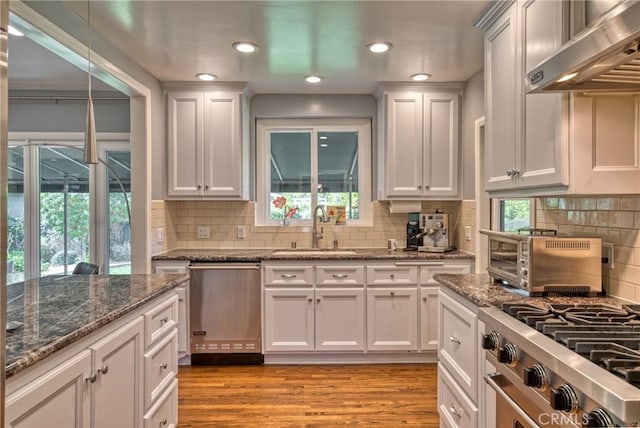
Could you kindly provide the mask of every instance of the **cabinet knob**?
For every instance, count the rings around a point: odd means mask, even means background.
[[[85,381],[92,383],[95,383],[97,379],[97,373],[93,373],[93,374],[86,378]]]
[[[430,189],[430,185],[425,185],[425,190],[429,190]]]
[[[462,342],[462,340],[461,339],[456,337],[452,335],[453,336],[450,336],[449,340],[454,343],[461,344]]]
[[[426,296],[421,299],[425,302],[427,301],[427,297]]]
[[[521,173],[520,172],[519,170],[515,170],[514,168],[513,173],[514,174],[512,175],[517,176]]]
[[[422,189],[422,185],[418,185],[418,189]]]
[[[160,426],[164,426],[167,425],[168,422],[167,418],[163,418],[160,422]]]
[[[310,303],[314,301],[313,300],[310,296],[308,299],[308,303],[309,301]]]
[[[199,191],[202,187],[201,184],[199,184],[196,186]]]
[[[205,190],[209,190],[210,186],[208,184],[206,185],[205,186]]]
[[[462,413],[456,409],[456,408],[453,402],[450,406],[449,410],[451,414],[456,416],[456,417],[460,418],[462,417]]]
[[[393,291],[391,291],[390,294],[391,296],[395,296],[395,292]]]
[[[164,363],[159,367],[163,370],[166,370],[168,366],[168,363],[166,362]]]
[[[169,319],[168,316],[166,316],[160,319],[160,323],[163,324],[167,323]]]
[[[506,175],[510,177],[513,175],[513,170],[510,169],[506,171]]]
[[[108,373],[109,368],[107,364],[104,364],[103,366],[98,369],[98,373],[103,374],[103,375]]]
[[[390,277],[392,280],[395,279],[395,274],[390,274]]]

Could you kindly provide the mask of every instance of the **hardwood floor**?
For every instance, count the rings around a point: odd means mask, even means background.
[[[179,385],[179,427],[254,426],[330,426],[348,424],[387,426],[411,425],[425,427],[438,427],[437,398],[437,372],[435,364],[409,364],[377,365],[291,365],[237,366],[181,366],[178,373]]]

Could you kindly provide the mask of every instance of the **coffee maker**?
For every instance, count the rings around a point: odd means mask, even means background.
[[[420,214],[419,221],[420,234],[422,237],[422,243],[418,248],[419,251],[430,252],[445,252],[454,250],[454,247],[450,246],[449,235],[449,215],[445,213],[436,212],[434,213],[424,213]]]
[[[420,213],[408,213],[408,219],[406,233],[406,246],[405,251],[418,251],[419,247],[422,246],[423,242],[419,225],[420,219]]]

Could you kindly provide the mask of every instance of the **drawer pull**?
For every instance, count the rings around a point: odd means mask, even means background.
[[[168,363],[164,362],[166,363],[164,363],[159,367],[163,370],[166,370],[168,366]]]
[[[97,379],[97,373],[93,373],[93,374],[86,378],[85,381],[92,383],[95,383]]]
[[[332,275],[334,279],[344,279],[348,277],[348,275],[346,274],[334,274]]]
[[[313,298],[309,297],[308,300],[308,302],[311,302],[309,303],[313,302]]]
[[[395,278],[395,274],[390,274],[390,277],[393,281]]]
[[[284,279],[291,279],[296,278],[297,275],[293,274],[281,274],[281,277]]]
[[[160,426],[164,426],[167,425],[168,422],[167,418],[163,418],[160,422]]]
[[[320,297],[319,299],[318,297],[316,300],[317,303],[320,303],[321,301]]]
[[[391,296],[395,296],[395,292],[393,291],[391,291],[390,294]]]
[[[449,340],[452,342],[459,344],[463,343],[461,339],[454,336],[450,336]]]
[[[160,319],[160,323],[163,324],[167,323],[169,321],[169,317],[167,316],[164,317]]]
[[[97,370],[97,372],[104,375],[108,373],[109,368],[107,364],[105,364]]]
[[[427,302],[427,297],[426,296],[421,299],[425,302]]]
[[[454,403],[452,403],[449,409],[450,413],[456,416],[456,417],[460,418],[462,417],[462,413],[456,409]]]

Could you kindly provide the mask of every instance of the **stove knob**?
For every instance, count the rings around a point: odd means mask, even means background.
[[[499,335],[495,332],[493,332],[489,334],[483,334],[482,337],[482,349],[489,350],[493,350],[497,348],[499,343]]]
[[[551,407],[555,410],[559,410],[567,412],[575,413],[578,408],[578,400],[575,392],[572,387],[566,384],[562,384],[557,390],[551,389],[550,402]]]
[[[528,273],[528,268],[524,267],[522,267],[520,272],[523,277],[527,277]]]
[[[591,427],[604,428],[613,428],[616,426],[612,419],[606,411],[600,408],[595,408],[592,412],[585,414],[585,421],[583,427],[587,428]]]
[[[530,368],[525,368],[524,371],[523,379],[526,386],[540,389],[544,390],[548,384],[548,380],[546,371],[543,366],[539,364],[536,364]]]
[[[509,343],[504,346],[499,348],[497,356],[499,362],[509,365],[515,365],[517,358],[517,349],[514,344]]]

